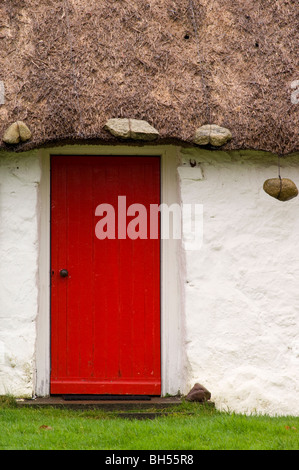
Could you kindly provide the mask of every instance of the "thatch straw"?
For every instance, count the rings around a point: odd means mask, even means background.
[[[99,142],[116,142],[103,128],[108,118],[127,117],[146,120],[160,132],[160,142],[172,141],[191,142],[195,129],[203,124],[214,123],[230,129],[234,138],[224,147],[228,149],[258,149],[283,154],[298,151],[299,106],[291,102],[291,83],[299,78],[298,55],[299,17],[298,0],[213,0],[54,0],[7,0],[0,5],[0,79],[5,83],[6,103],[0,106],[0,137],[11,122],[19,120],[26,122],[33,134],[31,142],[19,145],[16,150],[24,150],[57,141],[95,139]]]

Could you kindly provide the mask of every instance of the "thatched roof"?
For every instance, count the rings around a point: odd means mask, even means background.
[[[298,0],[152,0],[2,0],[0,7],[0,80],[4,82],[6,92],[4,105],[0,105],[0,139],[8,125],[17,120],[26,122],[33,134],[31,142],[17,146],[17,151],[57,142],[94,139],[100,143],[117,142],[103,127],[109,118],[124,117],[146,120],[160,132],[159,142],[191,142],[195,129],[206,123],[214,123],[232,130],[233,139],[223,148],[230,149],[258,149],[284,154],[298,151],[299,104],[292,102],[292,83],[299,79],[299,15]]]

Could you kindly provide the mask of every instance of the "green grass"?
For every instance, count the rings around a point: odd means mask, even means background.
[[[284,417],[248,416],[231,413],[222,413],[210,408],[205,408],[194,403],[185,403],[171,416],[157,418],[153,420],[132,420],[116,417],[114,414],[96,410],[88,411],[72,411],[67,409],[41,408],[18,408],[12,399],[8,398],[0,400],[0,450],[90,450],[94,449],[101,450],[248,450],[299,450],[299,417]]]

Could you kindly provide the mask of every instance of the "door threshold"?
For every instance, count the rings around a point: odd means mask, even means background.
[[[71,394],[67,395],[62,395],[62,399],[66,401],[149,401],[151,400],[151,396],[143,395],[96,395],[90,394],[92,395],[84,394]]]
[[[84,410],[89,409],[99,409],[109,411],[129,410],[144,409],[146,406],[146,409],[164,409],[180,405],[182,403],[182,399],[176,396],[170,397],[151,396],[149,400],[146,401],[133,399],[121,400],[119,396],[117,400],[84,400],[86,399],[78,400],[73,399],[69,400],[64,400],[61,395],[52,395],[48,397],[39,397],[31,399],[17,399],[17,407],[47,408],[76,409]]]

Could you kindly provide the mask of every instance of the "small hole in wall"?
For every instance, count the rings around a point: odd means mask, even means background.
[[[188,32],[184,35],[184,39],[186,40],[190,39],[190,34]]]
[[[256,40],[255,45],[256,46],[254,47],[259,48],[259,44]]]

